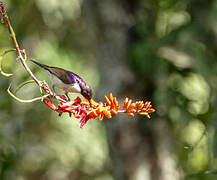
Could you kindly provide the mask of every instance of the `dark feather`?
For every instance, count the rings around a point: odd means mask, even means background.
[[[34,63],[48,71],[52,74],[59,78],[63,83],[68,84],[73,84],[75,83],[77,78],[80,79],[78,78],[82,79],[79,76],[72,72],[62,69],[63,68],[54,67],[42,64],[36,61],[32,60],[30,60]],[[72,75],[69,75],[70,74]]]
[[[68,84],[73,84],[77,81],[76,80],[75,78],[71,78],[68,74],[68,73],[72,73],[73,72],[70,72],[61,68],[55,67],[49,67],[48,71],[52,74],[59,78],[63,83]],[[73,73],[74,74],[73,75],[77,76],[77,75]]]
[[[46,70],[48,70],[49,66],[42,64],[36,61],[31,59],[30,61],[31,61],[37,65],[45,69]]]

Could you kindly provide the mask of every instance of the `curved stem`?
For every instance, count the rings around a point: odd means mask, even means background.
[[[26,59],[27,59],[25,51],[20,49],[19,45],[17,41],[16,36],[12,27],[8,16],[4,5],[3,2],[0,2],[0,18],[4,18],[3,19],[6,23],[8,30],[9,33],[18,56],[18,58],[21,62],[23,66],[32,79],[41,87],[44,91],[52,96],[54,95],[52,91],[51,91],[49,87],[45,82],[43,83],[40,82],[32,72],[26,63]]]
[[[45,96],[35,98],[28,100],[24,100],[19,98],[13,94],[10,90],[11,85],[10,85],[7,90],[7,91],[11,97],[12,97],[16,100],[23,103],[29,103],[39,100],[41,100],[51,95],[48,94],[44,95]]]

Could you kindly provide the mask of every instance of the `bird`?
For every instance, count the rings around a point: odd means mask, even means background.
[[[90,86],[78,75],[74,73],[64,69],[58,67],[50,66],[40,63],[32,59],[30,59],[30,61],[39,66],[45,70],[50,74],[51,78],[52,85],[52,89],[55,95],[56,95],[55,91],[55,87],[57,87],[63,90],[69,101],[70,101],[70,99],[68,95],[68,93],[79,93],[89,101],[89,103],[92,98],[92,90]]]

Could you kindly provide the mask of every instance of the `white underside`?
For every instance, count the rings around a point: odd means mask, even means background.
[[[72,84],[66,84],[64,83],[58,78],[54,75],[50,73],[49,73],[51,77],[53,85],[56,87],[57,87],[63,90],[68,93],[68,92],[75,93],[80,93],[81,91],[81,89],[78,83]]]

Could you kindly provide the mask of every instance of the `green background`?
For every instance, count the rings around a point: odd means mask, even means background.
[[[10,19],[20,46],[26,50],[28,57],[45,64],[61,67],[79,74],[93,88],[94,99],[101,100],[111,92],[121,103],[126,96],[134,100],[151,100],[156,111],[150,120],[142,116],[128,117],[122,113],[111,119],[97,120],[90,120],[84,128],[80,129],[78,120],[71,118],[66,114],[60,117],[39,101],[27,104],[17,102],[8,95],[7,88],[11,82],[13,90],[22,82],[30,79],[13,53],[6,55],[3,62],[3,67],[6,72],[14,72],[15,76],[11,78],[0,77],[0,180],[147,180],[213,180],[217,179],[217,63],[217,0],[82,0],[5,0]],[[6,26],[0,24],[0,54],[13,47]],[[29,84],[16,95],[23,99],[30,99],[40,95],[37,85]],[[50,84],[49,76],[41,69],[32,63],[28,62],[31,69],[40,80],[45,80]]]

